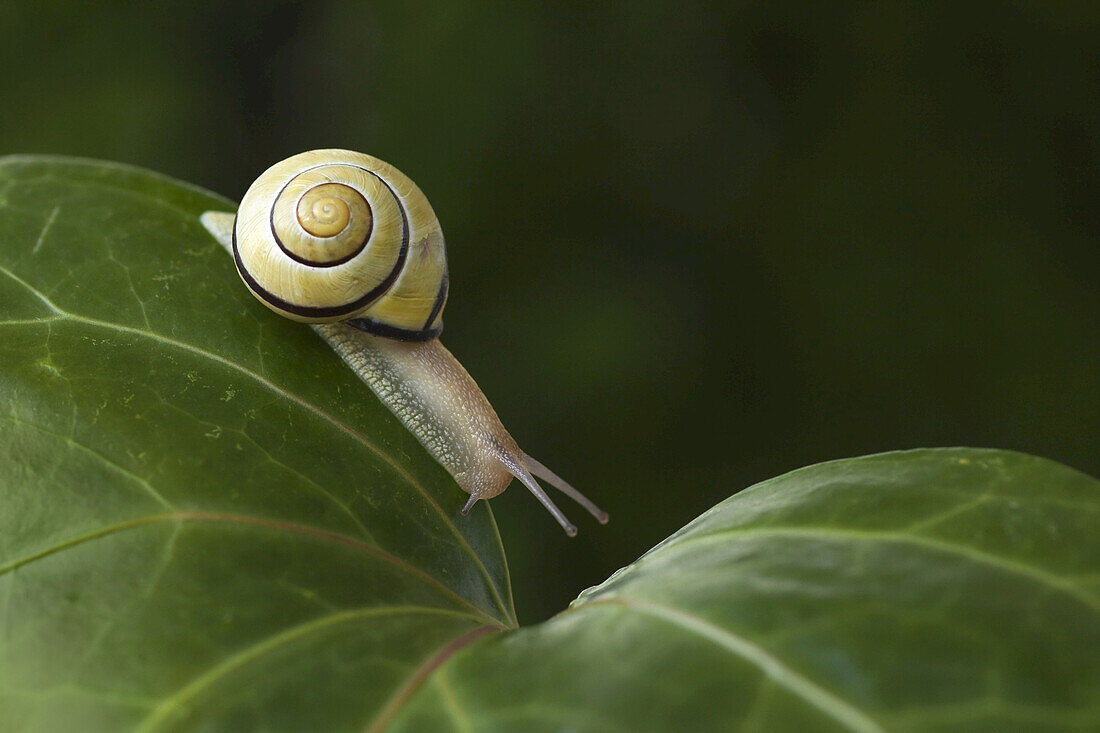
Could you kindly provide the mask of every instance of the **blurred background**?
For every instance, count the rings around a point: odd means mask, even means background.
[[[602,529],[568,505],[582,533],[571,541],[519,485],[492,502],[508,551],[521,622],[540,621],[721,499],[757,481],[821,460],[902,448],[959,444],[1024,449],[1100,475],[1100,5],[1092,3],[801,3],[465,3],[443,0],[395,3],[105,3],[4,3],[0,10],[6,41],[0,47],[0,152],[59,153],[116,160],[152,168],[237,199],[264,168],[290,154],[317,147],[348,147],[395,163],[427,192],[448,236],[452,282],[444,341],[476,378],[519,443],[610,510],[613,522]]]

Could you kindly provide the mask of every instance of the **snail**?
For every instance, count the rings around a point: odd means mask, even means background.
[[[253,295],[277,314],[310,324],[470,496],[461,511],[464,516],[479,501],[501,494],[515,477],[546,507],[570,537],[577,530],[536,481],[535,475],[583,506],[602,524],[609,515],[541,463],[522,451],[501,423],[494,409],[465,369],[439,341],[449,282],[443,231],[428,201],[414,182],[391,165],[364,153],[332,149],[300,153],[269,167],[247,190],[235,214],[209,211],[200,216],[204,226],[233,256],[239,275]]]

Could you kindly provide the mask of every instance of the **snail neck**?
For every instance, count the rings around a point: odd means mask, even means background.
[[[331,323],[312,326],[318,332],[432,455],[473,498],[488,499],[501,493],[514,477],[507,464],[521,462],[523,454],[473,379],[446,347],[437,339],[416,342],[395,340],[368,333],[343,323]]]

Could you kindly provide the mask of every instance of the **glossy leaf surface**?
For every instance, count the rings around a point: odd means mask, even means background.
[[[466,519],[457,514],[465,495],[309,329],[274,316],[248,295],[224,253],[198,224],[198,213],[232,203],[138,169],[63,159],[11,158],[0,161],[0,604],[0,730],[732,730],[1095,730],[1100,714],[1100,482],[1054,463],[1014,453],[966,449],[921,450],[839,461],[806,468],[754,487],[726,500],[543,625],[495,634],[515,624],[500,537],[483,503]]]
[[[1096,730],[1100,725],[1100,482],[1049,461],[1013,453],[962,448],[893,453],[820,464],[762,483],[723,502],[604,583],[583,593],[570,609],[539,626],[479,641],[441,666],[403,712],[401,730],[772,731],[843,730]]]
[[[226,254],[198,223],[205,209],[233,210],[233,203],[154,174],[109,164],[27,157],[0,161],[0,616],[0,730],[244,729],[357,730],[400,700],[441,650],[473,633],[515,625],[506,569],[497,529],[483,502],[467,519],[457,514],[466,496],[312,330],[274,315],[248,295]]]

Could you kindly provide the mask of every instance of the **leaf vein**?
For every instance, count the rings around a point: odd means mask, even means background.
[[[60,210],[60,203],[55,205],[48,216],[46,221],[31,250],[32,254],[37,254],[45,240]]]
[[[191,699],[226,675],[252,661],[286,644],[331,626],[372,617],[403,614],[436,614],[466,618],[466,614],[448,610],[414,606],[393,606],[365,608],[332,613],[286,629],[233,654],[200,675],[158,704],[146,718],[137,725],[136,730],[147,731],[153,730]]]
[[[850,703],[787,666],[768,651],[752,642],[706,620],[676,608],[622,596],[616,596],[589,602],[566,613],[574,613],[595,605],[619,605],[664,621],[713,642],[729,652],[749,662],[761,670],[766,677],[851,730],[865,732],[880,732],[884,730],[876,721]]]
[[[43,435],[59,440],[88,455],[115,472],[133,481],[143,488],[150,496],[167,509],[172,510],[176,508],[164,498],[148,480],[127,469],[111,460],[101,453],[69,436],[54,432],[34,423],[22,420],[14,415],[9,414],[5,419],[12,424],[28,427]]]
[[[870,542],[886,542],[910,544],[956,556],[981,564],[999,568],[1009,573],[1030,579],[1075,598],[1094,611],[1100,612],[1100,602],[1064,579],[1029,564],[997,556],[972,547],[931,537],[884,531],[840,530],[812,527],[795,528],[779,527],[764,527],[760,528],[725,530],[682,540],[663,547],[662,552],[708,541],[727,539],[731,537],[778,536],[798,538],[830,540],[848,540]]]
[[[456,653],[487,633],[502,630],[496,627],[482,626],[467,633],[451,641],[429,657],[413,672],[402,686],[398,688],[389,700],[366,727],[367,733],[380,733],[394,718],[402,707],[431,675],[436,670]]]

